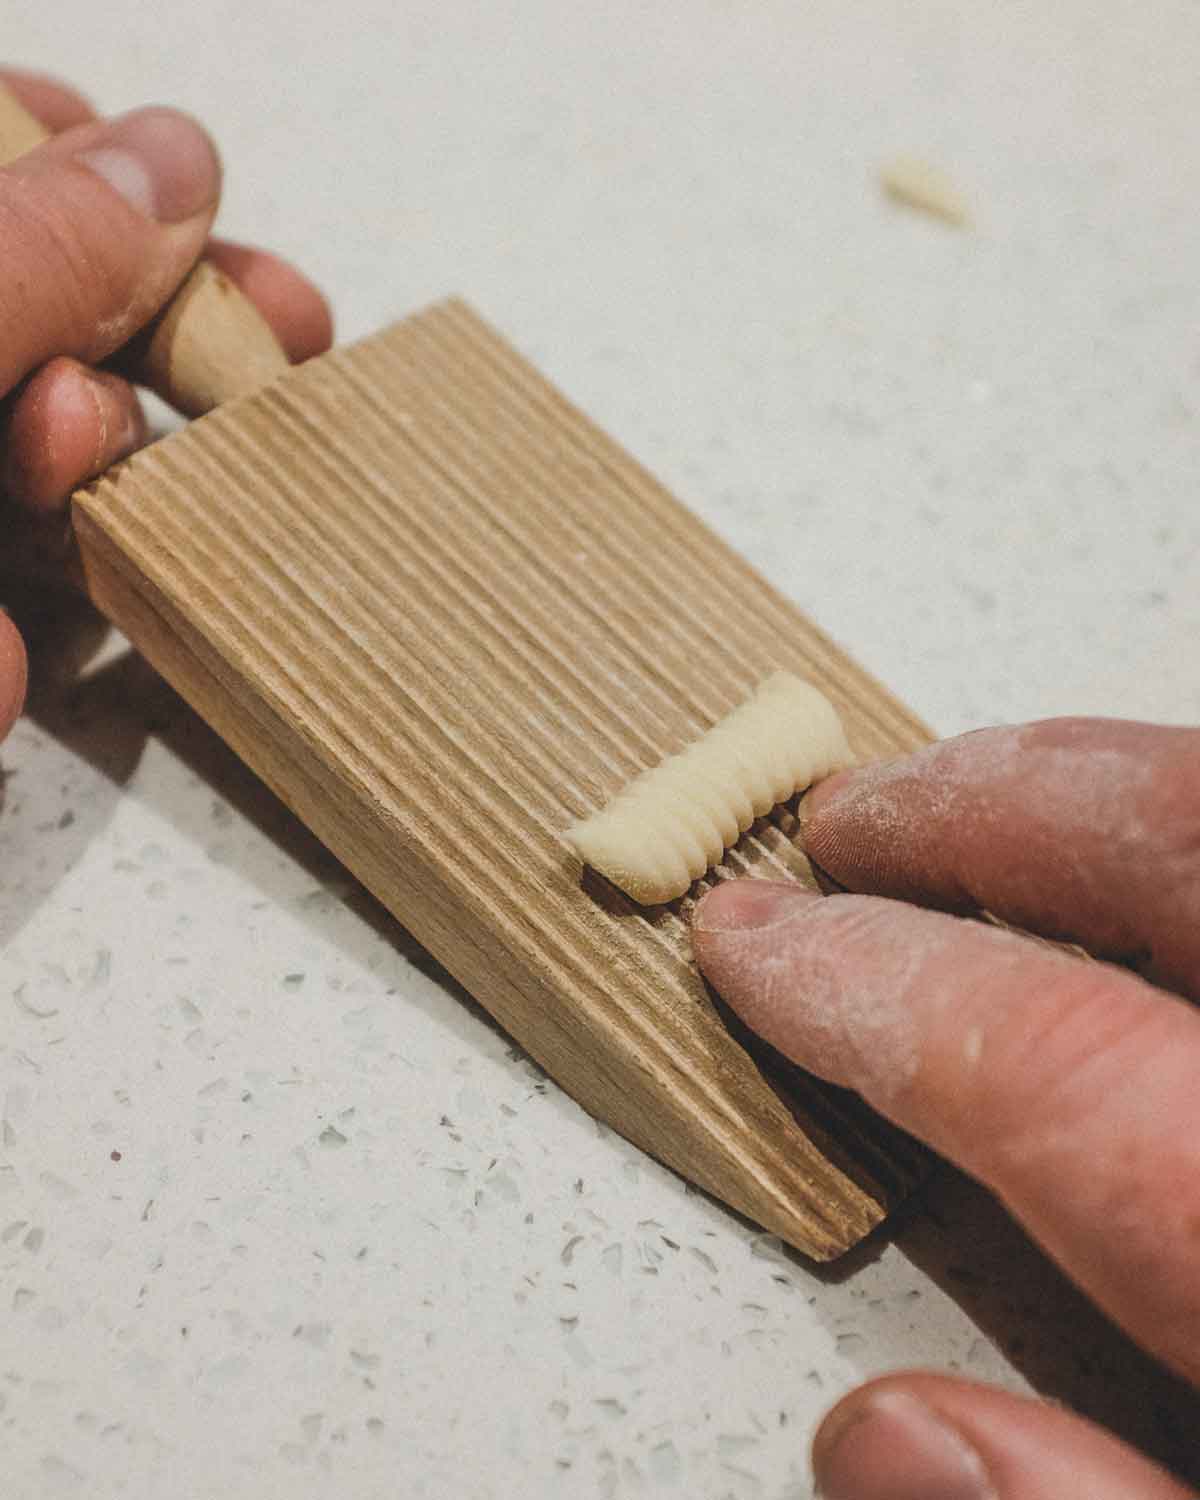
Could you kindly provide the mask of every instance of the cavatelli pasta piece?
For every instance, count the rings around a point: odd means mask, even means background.
[[[582,859],[642,905],[660,903],[681,896],[759,816],[813,782],[854,762],[840,720],[830,702],[814,686],[782,671],[767,678],[745,702],[685,750],[635,777],[600,812],[569,827],[565,835]]]
[[[968,227],[970,215],[966,202],[950,180],[932,164],[919,158],[905,156],[893,159],[881,169],[880,179],[884,192],[897,203],[939,219],[958,228]]]

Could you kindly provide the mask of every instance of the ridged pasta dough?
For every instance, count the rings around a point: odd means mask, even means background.
[[[793,675],[779,672],[766,679],[747,700],[692,745],[630,781],[600,812],[571,826],[565,835],[582,859],[640,904],[654,904],[680,897],[759,817],[809,784],[854,761],[839,717],[830,702],[816,688]]]

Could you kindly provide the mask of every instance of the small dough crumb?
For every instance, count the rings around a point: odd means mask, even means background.
[[[965,200],[947,177],[928,162],[912,157],[898,157],[883,167],[880,174],[880,182],[886,194],[898,203],[942,220],[956,227],[966,227],[971,220]]]
[[[681,896],[760,816],[814,782],[854,762],[837,711],[816,688],[791,674],[779,672],[766,679],[749,699],[682,752],[633,778],[600,812],[567,828],[565,836],[583,860],[640,904],[657,904]]]

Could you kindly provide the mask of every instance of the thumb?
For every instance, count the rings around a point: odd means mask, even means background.
[[[1193,1378],[1200,1374],[1200,1285],[1195,1272],[1200,1213],[1200,1011],[1110,964],[1085,961],[1013,933],[880,897],[852,895],[818,897],[792,884],[730,879],[697,904],[692,937],[703,972],[746,1023],[795,1062],[851,1089],[992,1189],[1058,1263],[1135,1338]]]
[[[886,1376],[847,1396],[824,1421],[813,1442],[813,1461],[820,1493],[827,1500],[1059,1500],[1070,1495],[1095,1500],[1186,1500],[1193,1493],[1146,1459],[1095,1426],[1060,1409],[966,1381],[918,1372]]]
[[[109,356],[161,308],[201,253],[220,193],[220,167],[214,148],[203,130],[188,117],[167,109],[151,108],[66,131],[0,171],[0,368],[0,396],[49,358],[65,354],[93,364]]]

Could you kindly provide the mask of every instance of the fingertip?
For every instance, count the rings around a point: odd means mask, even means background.
[[[812,1442],[812,1466],[822,1500],[1030,1500],[1036,1496],[1086,1496],[1091,1500],[1186,1500],[1190,1492],[1150,1460],[1083,1418],[1041,1401],[958,1378],[918,1370],[885,1375],[850,1393],[825,1417]]]
[[[26,695],[28,676],[27,657],[23,640],[11,618],[0,609],[0,740],[6,736],[22,712]]]
[[[837,956],[837,924],[829,921],[847,897],[826,898],[794,882],[772,882],[748,879],[725,882],[702,900],[693,916],[693,952],[706,980],[748,1027],[793,1060],[833,1082],[845,1082],[853,1070],[854,1043],[840,1023],[841,989],[823,971]]]
[[[693,930],[699,934],[712,936],[761,930],[790,919],[813,901],[820,899],[819,894],[793,882],[782,882],[754,879],[726,880],[706,894],[696,906],[692,919]]]
[[[691,926],[693,953],[704,977],[751,1028],[762,1029],[763,1011],[777,1002],[777,985],[766,982],[768,967],[775,973],[780,933],[791,931],[788,924],[821,897],[796,883],[745,879],[725,881],[703,897],[694,910]]]
[[[927,773],[930,762],[941,752],[936,745],[910,756],[882,760],[837,773],[812,788],[798,809],[805,851],[814,864],[845,888],[917,901],[925,894],[916,879],[905,878],[911,866],[920,868],[921,852],[937,811],[936,796],[929,788]]]
[[[33,115],[52,133],[57,133],[91,121],[95,118],[95,109],[89,100],[75,88],[41,72],[24,69],[0,69],[0,80],[29,112]]]
[[[914,1500],[918,1497],[944,1497],[948,1500],[999,1500],[1000,1493],[982,1457],[961,1431],[938,1411],[899,1384],[868,1389],[837,1408],[818,1433],[813,1446],[813,1469],[825,1500]]]
[[[217,146],[205,127],[194,116],[173,108],[153,105],[134,110],[92,128],[74,148],[74,158],[106,182],[128,205],[147,219],[167,226],[186,225],[202,217],[210,222],[220,195],[223,171]]]
[[[801,800],[798,813],[802,826],[806,826],[813,816],[824,809],[849,787],[856,775],[861,774],[854,767],[838,771],[813,785]]]
[[[45,516],[60,509],[72,492],[140,445],[146,435],[144,417],[134,392],[123,380],[64,356],[49,361],[31,377],[14,401],[5,430],[4,488],[9,498],[31,512]]]

